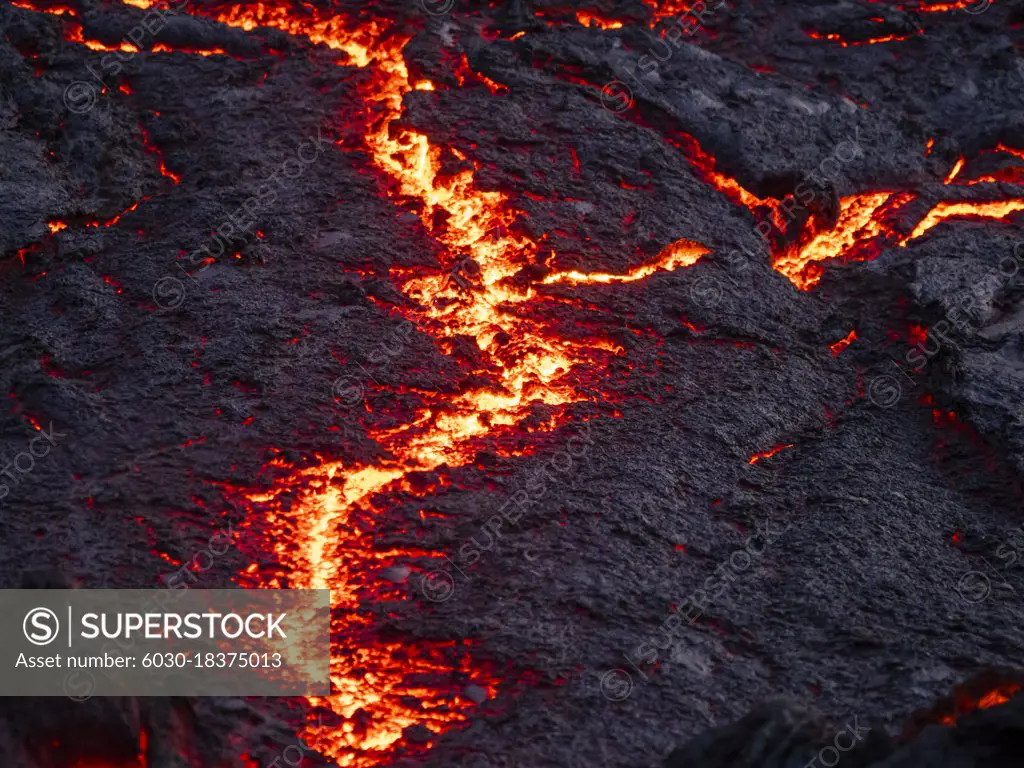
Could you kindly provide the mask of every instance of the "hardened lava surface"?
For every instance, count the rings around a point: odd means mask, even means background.
[[[770,764],[729,752],[746,737],[763,744],[798,731],[800,749],[816,747],[851,717],[875,732],[863,766],[931,726],[970,755],[1019,693],[1021,474],[1024,469],[1024,290],[1024,10],[1019,2],[580,2],[262,3],[20,0],[0,6],[0,428],[3,587],[70,582],[85,587],[311,587],[332,589],[332,696],[295,700],[21,702],[5,707],[0,742],[4,764],[42,768],[282,765],[393,766],[614,766]],[[966,679],[986,680],[942,703]]]

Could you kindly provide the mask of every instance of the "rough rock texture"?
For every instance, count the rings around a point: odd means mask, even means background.
[[[724,4],[651,71],[640,59],[663,46],[648,3],[359,4],[316,1],[308,6],[362,23],[388,17],[409,37],[404,57],[411,74],[437,86],[405,95],[403,122],[476,164],[478,187],[504,192],[520,215],[514,227],[555,254],[535,270],[624,273],[682,237],[713,250],[695,265],[631,283],[545,286],[560,302],[545,319],[562,334],[599,334],[623,348],[573,408],[588,438],[567,469],[553,470],[579,426],[526,433],[531,450],[446,468],[417,494],[384,494],[370,534],[375,546],[456,554],[516,492],[529,487],[533,503],[475,563],[451,574],[455,592],[440,602],[423,593],[428,557],[397,563],[381,577],[401,594],[365,604],[389,638],[472,641],[475,660],[503,671],[497,699],[486,702],[472,679],[450,682],[479,707],[466,726],[443,734],[407,730],[405,763],[453,766],[632,766],[660,764],[674,748],[714,726],[673,765],[805,766],[829,732],[805,707],[836,723],[858,716],[878,737],[858,766],[998,766],[1024,723],[1021,701],[963,717],[956,728],[934,726],[898,749],[882,737],[980,669],[1020,665],[1023,432],[1024,290],[1006,265],[1023,243],[1018,222],[948,221],[905,248],[885,247],[875,260],[831,264],[817,288],[802,292],[773,267],[757,216],[710,185],[678,147],[687,134],[753,194],[778,197],[850,141],[858,150],[830,176],[827,204],[804,217],[834,218],[834,196],[890,189],[919,195],[900,223],[908,232],[933,202],[953,195],[943,181],[956,161],[1002,144],[1024,148],[1021,3],[928,14],[872,2]],[[224,4],[195,2],[94,88],[102,53],[69,39],[69,18],[0,5],[0,389],[0,462],[13,462],[42,428],[52,449],[3,487],[4,541],[0,586],[18,586],[27,568],[57,568],[82,587],[158,587],[223,534],[237,543],[194,575],[196,587],[224,586],[251,563],[273,566],[274,554],[235,532],[260,528],[254,513],[225,488],[261,486],[270,460],[308,467],[324,456],[367,463],[381,452],[368,433],[407,418],[418,390],[459,393],[482,374],[473,339],[445,350],[420,328],[369,384],[360,371],[403,325],[396,272],[431,269],[442,249],[411,206],[397,202],[366,148],[360,85],[373,74],[301,36],[264,28],[247,31],[206,18]],[[153,710],[175,757],[150,754],[148,766],[271,764],[306,716],[304,703],[207,699]],[[129,760],[144,717],[137,704],[28,702],[9,711],[0,743],[4,764],[61,768],[85,759]],[[225,254],[201,270],[185,262],[307,142],[319,149]],[[73,2],[86,37],[114,46],[145,13],[126,4]],[[916,328],[947,320],[919,371],[908,371]],[[1024,198],[1024,186],[1005,182],[956,189],[969,199]],[[365,408],[338,402],[338,377],[355,377],[366,389]],[[715,594],[692,624],[672,612],[698,590]],[[624,21],[622,29],[583,28],[576,7]],[[903,42],[843,46],[806,30],[853,40],[911,34]],[[755,709],[780,695],[800,706],[779,714]],[[740,762],[718,750],[762,738]],[[829,348],[855,327],[858,340],[838,355]],[[151,51],[157,43],[229,55]],[[792,447],[750,464],[752,457],[782,444]]]
[[[915,713],[898,741],[853,719],[831,726],[812,715],[781,702],[757,710],[730,725],[710,730],[670,754],[665,763],[666,768],[697,766],[704,768],[782,768],[786,766],[841,765],[845,768],[934,768],[1017,765],[1024,735],[1021,728],[1022,700],[1018,697],[1003,706],[972,711],[955,718],[956,728],[939,725],[939,720],[956,711],[958,695],[976,697],[995,686],[1020,677],[992,671],[969,680],[950,697],[942,699],[931,710]]]

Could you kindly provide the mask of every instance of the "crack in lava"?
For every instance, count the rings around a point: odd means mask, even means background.
[[[379,550],[372,540],[377,495],[398,492],[426,496],[409,481],[412,473],[469,465],[484,445],[504,456],[518,455],[516,449],[502,446],[501,437],[511,438],[523,419],[544,411],[543,423],[532,431],[549,431],[572,421],[569,405],[597,399],[596,374],[621,348],[608,338],[566,338],[551,330],[542,309],[558,299],[542,292],[542,284],[631,282],[696,263],[709,250],[685,239],[669,245],[653,261],[622,274],[558,272],[540,281],[511,281],[523,268],[537,263],[539,244],[513,231],[514,212],[505,193],[477,188],[472,170],[450,177],[439,174],[441,149],[415,130],[399,126],[405,94],[413,90],[433,91],[432,82],[411,83],[402,52],[407,39],[395,34],[386,21],[371,21],[353,28],[345,17],[261,5],[194,10],[245,30],[274,27],[344,52],[349,63],[374,70],[362,94],[368,126],[366,144],[378,169],[397,183],[396,204],[417,201],[423,226],[445,249],[437,272],[392,269],[402,291],[417,307],[399,312],[444,346],[455,337],[473,337],[488,362],[488,384],[454,395],[422,394],[424,402],[407,425],[369,431],[387,459],[370,465],[323,458],[317,466],[301,469],[271,461],[284,475],[268,493],[238,490],[266,529],[261,535],[283,570],[276,577],[252,565],[242,579],[260,587],[330,588],[333,597],[331,678],[336,694],[308,699],[313,709],[323,707],[341,718],[339,727],[306,727],[306,742],[342,766],[373,766],[391,759],[402,743],[404,728],[426,724],[439,733],[465,720],[473,705],[467,698],[441,693],[428,680],[450,675],[496,694],[497,680],[482,670],[471,671],[469,655],[451,644],[385,642],[376,633],[376,620],[361,609],[361,600],[374,592],[373,573],[398,558],[434,558],[439,553],[406,548]],[[130,0],[130,4],[144,9],[151,0]]]
[[[378,497],[399,492],[419,498],[431,492],[412,480],[412,474],[469,465],[484,446],[508,457],[517,453],[506,445],[525,419],[540,411],[546,416],[539,430],[550,431],[571,421],[571,405],[596,399],[595,374],[620,348],[608,338],[564,338],[553,331],[542,309],[558,299],[544,292],[544,284],[627,283],[694,264],[709,250],[686,239],[667,246],[652,262],[621,274],[562,271],[532,281],[512,280],[537,263],[540,245],[513,230],[516,214],[504,192],[479,189],[471,169],[450,177],[439,174],[441,150],[424,135],[400,124],[404,96],[414,90],[434,91],[432,82],[411,82],[402,52],[407,41],[381,19],[354,26],[344,16],[261,4],[194,10],[244,30],[273,27],[344,52],[348,64],[373,70],[361,92],[367,124],[366,145],[378,170],[397,184],[392,196],[399,205],[415,200],[424,229],[445,247],[438,270],[391,270],[402,292],[416,307],[397,311],[444,347],[457,337],[472,337],[487,361],[487,384],[453,395],[421,394],[423,404],[406,425],[368,432],[386,458],[376,463],[351,463],[324,457],[315,466],[299,469],[279,461],[269,464],[283,475],[269,492],[239,491],[263,528],[254,532],[280,565],[276,574],[251,566],[240,580],[258,587],[329,588],[332,592],[332,696],[309,698],[310,709],[335,715],[330,725],[307,725],[303,739],[340,766],[372,766],[391,761],[404,745],[405,728],[424,724],[437,734],[467,720],[474,702],[437,681],[470,682],[494,697],[498,680],[490,671],[474,667],[464,644],[390,641],[379,636],[376,617],[363,604],[379,593],[374,573],[397,559],[436,558],[436,552],[405,547],[380,550],[373,541],[374,517],[387,504]],[[820,275],[820,262],[849,257],[859,248],[876,253],[879,242],[895,236],[882,217],[914,197],[890,192],[874,192],[843,199],[838,225],[827,232],[814,233],[802,247],[777,258],[774,265],[801,288],[812,288]],[[900,246],[946,218],[965,214],[1003,218],[1024,205],[999,208],[940,203]],[[714,168],[714,159],[696,147],[688,154],[715,186],[746,206],[766,204]],[[754,463],[789,446],[778,446],[749,460]],[[152,0],[124,0],[135,7],[148,8]]]

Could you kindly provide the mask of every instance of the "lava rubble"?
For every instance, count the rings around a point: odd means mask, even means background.
[[[0,7],[4,135],[0,263],[3,267],[3,457],[16,456],[37,432],[59,430],[51,452],[3,486],[8,519],[7,587],[23,585],[30,564],[87,587],[331,587],[334,603],[331,697],[296,701],[22,703],[5,711],[0,744],[5,764],[33,766],[264,766],[294,756],[322,765],[660,765],[771,765],[813,760],[846,718],[860,717],[876,734],[841,764],[948,765],[1019,740],[1017,556],[1023,451],[1020,296],[1024,75],[1020,3],[684,3],[641,0],[619,3],[262,3],[18,0]],[[757,706],[780,695],[789,703],[763,715]],[[953,686],[988,668],[980,677],[943,704]]]

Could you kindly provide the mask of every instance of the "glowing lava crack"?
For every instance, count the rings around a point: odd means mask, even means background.
[[[501,448],[501,437],[514,434],[516,426],[541,403],[552,415],[540,429],[551,430],[570,421],[567,406],[593,398],[585,374],[600,372],[621,348],[609,339],[566,339],[551,331],[537,307],[556,300],[540,290],[543,284],[631,282],[693,264],[708,250],[686,239],[669,245],[651,262],[621,274],[566,272],[551,274],[539,284],[523,286],[508,279],[536,261],[538,244],[511,231],[516,214],[504,193],[478,189],[471,170],[449,178],[438,174],[440,151],[422,134],[398,125],[404,95],[413,89],[435,90],[430,82],[411,83],[402,52],[406,40],[389,34],[388,23],[377,21],[350,30],[345,19],[257,4],[209,12],[221,22],[248,30],[263,26],[274,27],[345,52],[351,65],[374,68],[374,75],[363,88],[368,148],[378,169],[396,183],[396,204],[417,199],[423,225],[444,247],[446,255],[434,274],[392,270],[401,290],[418,308],[401,313],[444,346],[454,336],[473,337],[490,362],[491,382],[454,396],[424,395],[424,404],[403,427],[369,431],[389,460],[367,466],[326,459],[313,468],[274,467],[287,475],[268,493],[241,492],[259,520],[252,533],[275,554],[280,570],[273,574],[252,566],[242,580],[255,586],[331,588],[333,609],[332,682],[337,694],[309,701],[334,713],[338,726],[309,727],[303,738],[340,765],[369,766],[392,760],[408,726],[427,725],[435,734],[463,721],[474,705],[462,692],[470,683],[494,696],[497,683],[483,672],[470,670],[468,654],[453,643],[399,643],[382,641],[375,633],[376,620],[361,610],[361,599],[380,592],[373,575],[399,558],[431,558],[438,553],[408,549],[382,551],[373,547],[373,518],[386,493],[403,492],[423,496],[408,480],[411,473],[471,464],[484,443],[506,455],[515,455],[515,448]],[[131,0],[133,5],[145,8],[149,0]]]
[[[539,244],[514,231],[515,212],[503,192],[479,189],[471,169],[452,176],[439,174],[441,151],[423,135],[401,124],[404,95],[414,90],[434,91],[433,83],[411,81],[402,52],[407,41],[378,19],[353,28],[347,19],[314,11],[261,5],[192,9],[226,24],[248,30],[270,26],[344,52],[349,64],[373,70],[361,87],[367,148],[377,169],[388,178],[397,206],[414,200],[424,229],[445,247],[436,272],[392,270],[399,288],[415,307],[398,311],[444,348],[453,337],[472,337],[487,360],[487,384],[455,395],[429,394],[404,426],[368,431],[387,459],[366,465],[325,458],[313,467],[297,469],[274,461],[269,468],[283,476],[269,492],[240,491],[253,512],[252,537],[275,555],[277,570],[251,566],[240,580],[253,586],[330,588],[333,608],[331,677],[335,694],[309,703],[332,714],[326,725],[309,726],[302,738],[341,766],[371,766],[393,761],[409,726],[425,725],[436,734],[464,721],[480,697],[465,695],[469,684],[493,697],[497,679],[472,666],[465,644],[385,641],[376,632],[377,620],[362,604],[380,593],[375,574],[400,559],[431,558],[437,553],[409,548],[382,550],[374,545],[374,519],[394,492],[420,497],[430,493],[412,482],[411,474],[470,465],[482,448],[513,456],[512,439],[522,421],[543,405],[550,416],[540,429],[551,430],[571,422],[570,406],[594,398],[589,383],[621,349],[610,338],[570,338],[556,334],[539,309],[556,300],[551,285],[628,283],[693,265],[709,251],[688,239],[667,245],[652,261],[619,274],[560,271],[529,283],[511,279],[538,262]],[[824,262],[873,258],[887,241],[903,246],[947,218],[964,215],[1001,220],[1024,208],[1024,201],[938,203],[908,236],[901,239],[887,220],[915,196],[879,190],[842,199],[838,224],[827,231],[807,231],[801,242],[774,256],[772,265],[804,290],[818,282]],[[759,199],[717,170],[713,158],[685,141],[681,148],[715,188],[763,215],[778,203]],[[749,460],[753,465],[789,446],[778,446]],[[150,0],[125,0],[139,9],[151,6]]]

